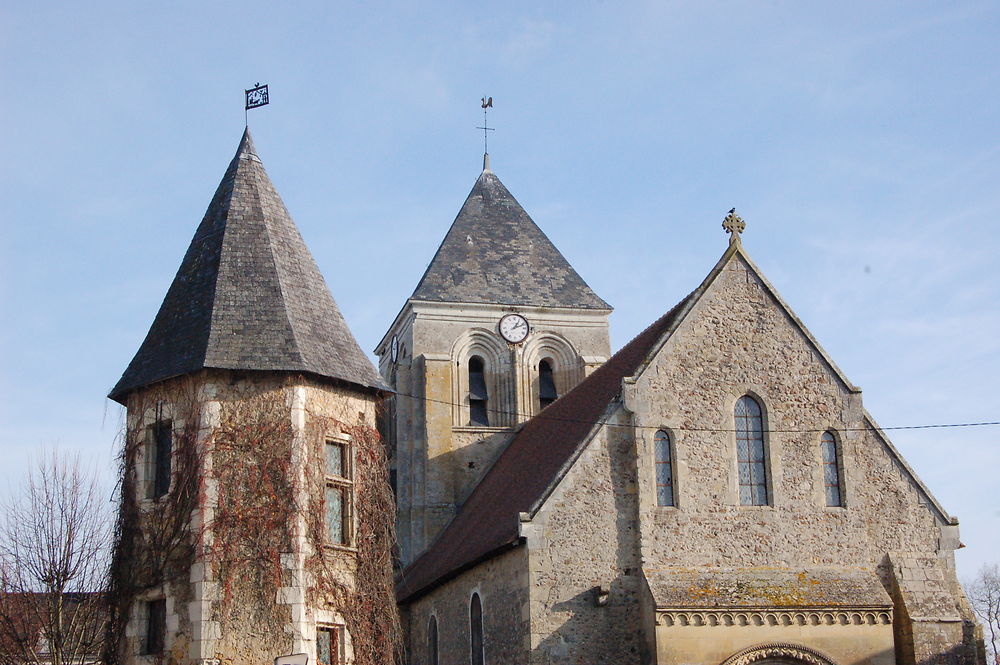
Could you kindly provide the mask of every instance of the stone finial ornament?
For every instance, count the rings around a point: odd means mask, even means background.
[[[738,242],[740,235],[744,230],[746,225],[745,221],[737,214],[735,208],[729,211],[722,224],[723,229],[728,233],[731,234],[730,243]]]

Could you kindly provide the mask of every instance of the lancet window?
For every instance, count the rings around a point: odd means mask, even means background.
[[[656,493],[658,506],[675,506],[674,485],[674,476],[673,457],[671,447],[671,440],[669,434],[663,430],[658,430],[654,437],[654,448],[656,472]]]
[[[768,476],[763,428],[763,418],[761,406],[753,397],[747,395],[740,398],[736,403],[735,412],[739,491],[740,505],[760,506],[768,504]]]
[[[820,445],[821,449],[826,506],[838,507],[843,505],[842,499],[840,461],[837,441],[832,432],[827,431],[822,434]]]

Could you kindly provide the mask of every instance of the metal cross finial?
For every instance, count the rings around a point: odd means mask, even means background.
[[[481,100],[481,107],[483,108],[484,116],[484,126],[476,128],[484,130],[484,154],[488,154],[488,139],[487,141],[488,131],[495,131],[495,128],[488,127],[487,122],[487,109],[494,107],[492,97],[484,97]]]
[[[729,211],[722,224],[723,229],[728,233],[731,234],[730,243],[737,242],[741,233],[745,230],[746,222],[737,214],[735,208]]]

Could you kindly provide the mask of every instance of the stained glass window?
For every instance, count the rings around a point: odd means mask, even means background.
[[[656,483],[657,505],[662,506],[674,506],[674,495],[673,464],[670,438],[667,432],[659,429],[654,436],[656,474]]]
[[[843,506],[840,483],[840,468],[837,441],[832,433],[828,431],[821,436],[821,447],[825,493],[827,506]]]
[[[737,447],[739,491],[741,505],[767,505],[767,470],[763,430],[762,410],[756,400],[749,396],[743,396],[736,402],[735,416]]]

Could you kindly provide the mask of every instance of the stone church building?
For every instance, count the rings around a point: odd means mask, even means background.
[[[122,505],[115,559],[117,638],[115,660],[122,663],[264,663],[282,654],[303,653],[319,664],[391,662],[395,614],[376,611],[397,601],[405,662],[411,665],[566,664],[748,665],[759,662],[818,665],[979,665],[983,660],[978,628],[954,573],[959,526],[920,481],[863,406],[860,389],[847,380],[742,247],[745,224],[733,210],[723,223],[729,242],[702,282],[619,351],[611,353],[608,324],[612,308],[589,287],[490,169],[489,159],[419,283],[377,345],[378,373],[358,346],[268,177],[246,132],[145,340],[110,396],[128,407]]]

